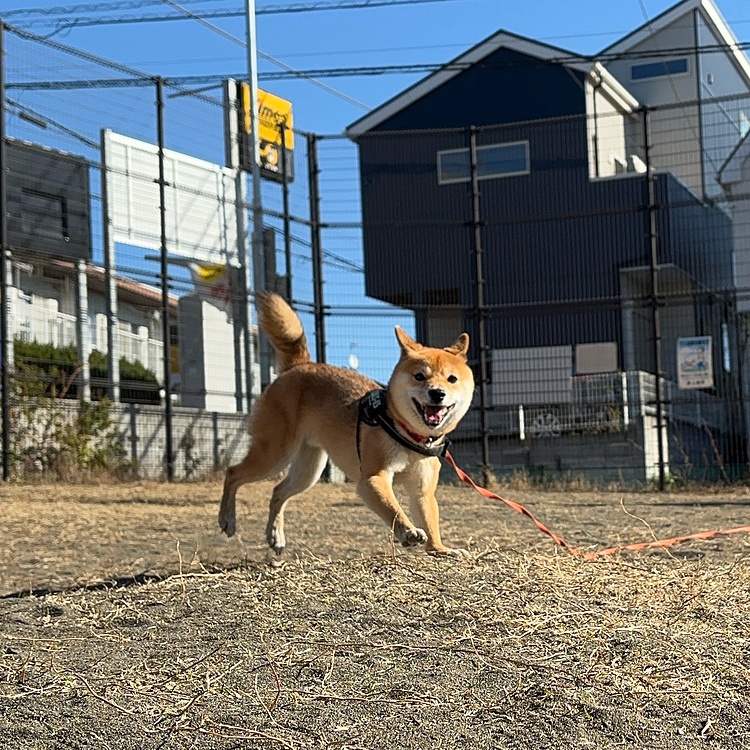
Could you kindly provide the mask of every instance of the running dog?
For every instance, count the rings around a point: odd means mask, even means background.
[[[276,352],[278,377],[264,390],[248,422],[251,444],[244,461],[227,469],[218,519],[220,528],[230,537],[236,532],[236,493],[243,484],[275,476],[288,467],[285,478],[275,486],[270,502],[266,538],[270,548],[280,555],[285,546],[284,508],[289,499],[313,486],[322,475],[328,455],[356,486],[358,496],[382,519],[403,547],[423,544],[428,552],[440,554],[463,554],[463,550],[450,549],[441,542],[438,508],[435,496],[439,472],[438,452],[447,434],[454,430],[470,406],[474,388],[473,375],[466,362],[469,339],[465,332],[447,348],[432,348],[419,345],[397,326],[395,332],[401,353],[383,396],[383,412],[379,423],[362,417],[362,401],[379,388],[377,383],[352,370],[312,362],[299,318],[282,298],[272,293],[259,296],[259,323]],[[416,525],[408,517],[393,492],[394,481],[405,489]]]

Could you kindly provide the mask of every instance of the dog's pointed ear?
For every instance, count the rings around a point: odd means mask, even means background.
[[[402,351],[404,355],[422,348],[422,347],[409,336],[399,326],[395,326],[395,334]]]
[[[454,343],[447,347],[444,350],[465,360],[467,359],[467,355],[469,344],[469,337],[467,333],[462,333],[456,340]]]

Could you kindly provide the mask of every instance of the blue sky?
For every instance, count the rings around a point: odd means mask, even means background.
[[[297,69],[447,61],[500,28],[584,53],[594,53],[645,21],[670,7],[672,3],[649,0],[619,0],[605,4],[592,0],[534,0],[527,2],[495,0],[451,0],[432,4],[277,15],[259,15],[257,22],[258,49]],[[242,72],[246,66],[243,49],[191,20],[182,21],[73,29],[55,37],[63,42],[155,74],[172,75]],[[296,123],[307,131],[337,133],[364,111],[303,81],[278,81],[266,87],[294,102]],[[421,77],[411,74],[324,80],[326,84],[373,108]],[[741,41],[750,40],[750,7],[745,0],[719,0],[718,7]],[[61,0],[5,0],[7,9],[61,6]],[[244,40],[243,18],[211,20],[213,24]],[[256,0],[257,7],[291,2]],[[278,69],[266,61],[260,61],[260,71]],[[148,9],[158,13],[159,6]]]
[[[672,5],[655,0],[619,0],[605,4],[591,0],[533,0],[525,2],[493,0],[452,0],[419,5],[262,16],[257,18],[257,48],[297,69],[446,62],[500,28],[585,54],[593,54]],[[244,49],[192,20],[157,23],[74,28],[52,37],[61,42],[155,75],[170,76],[243,73],[247,62]],[[381,380],[387,377],[397,353],[392,331],[395,322],[411,329],[409,317],[402,311],[377,317],[353,314],[332,318],[328,324],[329,361],[344,365],[352,351],[359,357],[361,370]],[[151,92],[114,89],[90,94],[91,114],[82,114],[87,102],[83,97],[79,113],[62,97],[13,94],[38,109],[47,106],[56,119],[78,128],[90,125],[87,136],[95,139],[99,124],[92,111],[118,103],[123,106],[109,126],[128,135],[154,141],[151,120],[135,117],[137,107],[152,107]],[[367,111],[324,91],[304,80],[261,84],[270,91],[293,102],[295,127],[318,133],[338,133]],[[360,217],[355,147],[347,141],[323,141],[320,146],[324,220],[357,221]],[[369,107],[376,107],[423,76],[397,75],[322,79],[324,83]],[[167,146],[210,160],[221,161],[220,136],[209,143],[205,136],[206,128],[220,128],[220,124],[190,123],[193,111],[183,99],[168,102],[167,117],[172,126],[184,108],[186,126],[179,141],[174,126],[169,130]],[[326,302],[355,307],[366,305],[362,273],[329,264],[326,268]],[[361,239],[357,228],[324,233],[324,248],[361,267]],[[750,40],[750,6],[746,0],[719,0],[717,6],[741,42]],[[309,250],[303,242],[294,244],[295,298],[311,300]],[[299,143],[292,210],[303,215],[306,211],[303,146]],[[4,0],[5,9],[58,7],[62,0]],[[244,20],[240,17],[210,21],[236,37],[245,39]],[[264,184],[264,205],[279,207],[278,188]],[[232,7],[230,1],[207,0],[201,5],[186,5],[197,13],[201,7]],[[271,4],[292,4],[287,0],[257,0],[258,9]],[[20,130],[20,136],[35,140],[51,136]],[[125,255],[121,265],[142,267],[142,263]],[[148,7],[149,12],[171,12],[167,4]],[[259,71],[278,70],[270,63],[260,60]],[[50,68],[35,77],[63,77]],[[21,27],[23,18],[11,15],[8,21]],[[47,144],[76,151],[78,145]],[[30,30],[43,34],[52,30],[35,27]],[[308,330],[311,326],[310,316],[302,317]]]

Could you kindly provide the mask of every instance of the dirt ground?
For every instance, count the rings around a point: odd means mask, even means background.
[[[3,749],[136,748],[488,748],[750,748],[750,534],[741,534],[590,561],[575,559],[537,531],[530,521],[465,489],[443,487],[440,496],[444,541],[469,550],[467,559],[446,559],[394,547],[380,521],[357,501],[350,486],[320,485],[291,503],[286,518],[287,549],[278,561],[262,540],[269,483],[239,491],[238,536],[228,541],[215,524],[220,488],[217,484],[11,487],[0,489],[0,745]],[[526,505],[573,546],[589,549],[750,523],[750,492],[739,490],[669,495],[508,491],[503,494]]]

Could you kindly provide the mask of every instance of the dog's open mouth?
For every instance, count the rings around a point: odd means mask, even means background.
[[[439,427],[450,411],[454,408],[455,404],[447,405],[421,404],[415,399],[412,400],[426,425],[433,428]]]

